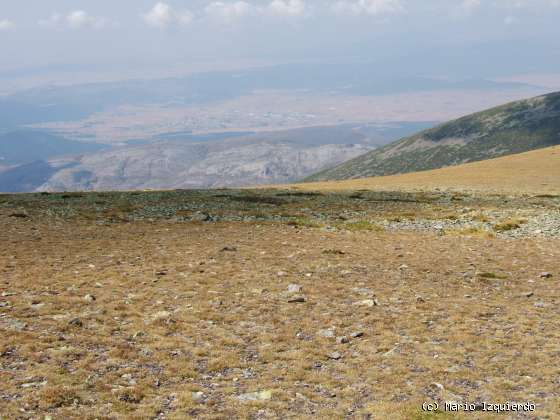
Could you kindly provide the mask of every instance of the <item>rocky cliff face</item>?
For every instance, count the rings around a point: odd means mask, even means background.
[[[290,182],[307,176],[324,168],[333,166],[369,151],[372,147],[366,144],[353,144],[301,145],[283,142],[264,142],[243,139],[209,143],[186,144],[179,142],[160,142],[143,146],[123,148],[85,155],[74,160],[52,160],[51,166],[57,168],[55,173],[36,189],[48,191],[100,190],[160,189],[225,187]]]

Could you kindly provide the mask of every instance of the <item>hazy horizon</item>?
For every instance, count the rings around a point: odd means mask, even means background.
[[[234,1],[121,1],[116,4],[107,0],[79,1],[56,0],[47,2],[33,0],[22,3],[7,3],[0,8],[0,53],[7,58],[0,63],[0,93],[51,83],[58,84],[178,76],[199,71],[230,70],[299,62],[338,63],[366,61],[374,63],[388,74],[395,72],[413,75],[456,79],[509,77],[523,75],[560,73],[560,48],[557,44],[560,2],[556,0],[495,1],[467,0],[414,2],[405,0],[350,0],[321,2],[309,0]]]

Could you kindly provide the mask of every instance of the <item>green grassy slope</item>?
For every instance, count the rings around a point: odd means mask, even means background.
[[[512,103],[461,118],[424,131],[358,157],[334,168],[323,171],[310,177],[305,181],[320,181],[350,179],[374,176],[389,175],[433,169],[508,155],[560,144],[560,92],[550,94]]]

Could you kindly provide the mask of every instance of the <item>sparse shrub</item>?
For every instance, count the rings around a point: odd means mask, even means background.
[[[145,395],[137,388],[127,388],[120,390],[117,394],[117,400],[130,404],[137,404],[141,402]]]
[[[316,228],[321,226],[317,223],[307,218],[296,218],[298,219],[291,220],[287,222],[287,226],[301,227]]]
[[[384,228],[372,222],[366,221],[359,221],[355,222],[350,222],[343,225],[343,228],[353,232],[364,231],[375,231],[379,232],[384,231]]]
[[[522,223],[523,225],[527,221],[523,219],[513,218],[515,219],[510,219],[494,225],[494,230],[498,232],[505,232],[518,229],[521,228]]]
[[[75,402],[79,402],[80,398],[76,390],[66,386],[50,386],[42,390],[40,404],[46,408],[57,408],[71,405]]]
[[[508,276],[501,275],[491,272],[484,272],[477,275],[480,277],[486,279],[506,279],[507,277]]]

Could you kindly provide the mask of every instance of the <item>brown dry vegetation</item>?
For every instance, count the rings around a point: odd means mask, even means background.
[[[297,184],[293,189],[320,191],[342,191],[366,189],[371,190],[386,190],[417,191],[438,189],[489,193],[526,194],[560,194],[560,145],[530,152],[440,169],[390,176],[367,178],[335,182],[322,182],[302,184]]]
[[[559,356],[560,240],[557,235],[512,237],[469,229],[445,232],[392,230],[379,227],[378,219],[431,219],[456,221],[467,195],[439,202],[370,199],[358,193],[328,206],[337,215],[353,211],[351,220],[313,218],[326,195],[299,197],[306,202],[284,202],[287,192],[270,197],[263,193],[235,196],[235,203],[256,204],[261,216],[277,212],[297,215],[297,219],[200,222],[158,217],[142,220],[126,218],[140,206],[127,200],[116,201],[115,208],[88,212],[69,202],[89,199],[90,195],[69,195],[45,205],[23,196],[9,196],[0,207],[0,271],[1,275],[0,418],[170,418],[393,418],[398,419],[495,418],[488,413],[454,415],[422,413],[421,402],[453,400],[499,402],[528,400],[537,404],[537,413],[507,414],[514,418],[556,418],[560,410]],[[539,198],[531,211],[558,212],[556,199]],[[474,220],[488,213],[484,206],[471,199],[469,212]],[[301,285],[304,302],[290,302],[289,284]],[[507,204],[510,213],[527,215],[522,201]],[[55,217],[56,210],[75,209],[79,216]],[[242,400],[246,393],[255,393],[251,402]],[[97,205],[107,198],[101,195],[92,198]],[[39,211],[41,206],[48,206],[50,216]],[[343,335],[350,342],[336,343]]]

